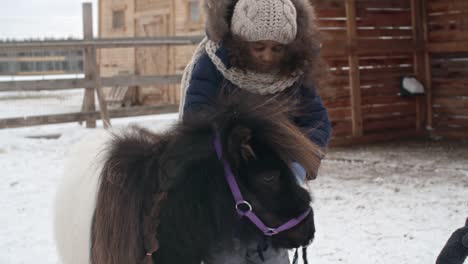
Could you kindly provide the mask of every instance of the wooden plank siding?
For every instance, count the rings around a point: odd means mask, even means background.
[[[393,0],[369,1],[357,0],[354,7],[355,23],[354,37],[350,40],[346,8],[346,1],[314,0],[318,24],[325,37],[323,44],[322,54],[329,65],[330,71],[330,79],[325,87],[319,87],[320,94],[329,111],[334,126],[334,138],[351,138],[360,134],[364,136],[385,130],[389,126],[384,124],[387,118],[391,127],[399,127],[393,124],[401,117],[404,129],[416,129],[418,115],[416,110],[417,106],[414,99],[402,98],[398,96],[401,75],[414,74],[413,53],[422,46],[414,42],[413,38],[414,32],[412,22],[411,4],[407,1],[399,0]],[[189,35],[203,32],[202,26],[190,27],[186,23],[188,14],[184,4],[184,0],[175,1],[174,35]],[[175,47],[173,62],[175,73],[180,74],[191,57],[195,46]],[[354,86],[353,91],[350,84]],[[411,125],[409,120],[413,120]]]
[[[457,139],[468,139],[468,2],[465,0],[452,0],[448,1],[436,0],[427,0],[426,12],[427,16],[427,45],[430,56],[429,67],[431,75],[431,85],[432,89],[429,100],[430,103],[428,112],[430,112],[432,117],[431,124],[433,135]]]
[[[432,105],[434,134],[444,136],[460,138],[468,138],[468,52],[457,54],[439,54],[431,58],[431,65],[433,81],[432,83],[433,91]]]
[[[424,99],[406,98],[399,96],[401,76],[416,75],[423,83],[425,76],[423,31],[421,10],[414,10],[414,3],[406,0],[353,0],[349,1],[313,0],[316,11],[318,24],[325,37],[322,53],[330,68],[330,80],[327,87],[320,87],[320,93],[329,111],[334,130],[333,141],[339,145],[354,141],[359,142],[386,140],[393,137],[384,136],[389,133],[395,133],[401,137],[421,135],[425,116]]]

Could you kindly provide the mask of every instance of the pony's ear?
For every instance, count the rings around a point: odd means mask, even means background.
[[[252,147],[252,130],[248,128],[244,127],[236,126],[232,131],[230,135],[229,142],[229,148],[232,153],[239,153],[238,157],[245,161],[251,160],[256,158],[256,155]]]

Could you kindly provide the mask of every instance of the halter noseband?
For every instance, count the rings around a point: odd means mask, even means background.
[[[214,144],[218,159],[223,163],[224,170],[225,172],[225,176],[233,196],[235,200],[235,206],[237,213],[240,217],[247,217],[256,227],[262,231],[265,236],[272,236],[284,231],[288,230],[294,227],[303,221],[311,212],[311,208],[310,208],[298,217],[290,219],[289,221],[276,228],[271,228],[265,225],[261,219],[254,213],[252,206],[249,202],[244,199],[242,195],[231,168],[229,163],[223,156],[221,140],[219,132],[217,132],[214,140]]]

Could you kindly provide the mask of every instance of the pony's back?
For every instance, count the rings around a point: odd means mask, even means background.
[[[68,154],[63,176],[58,188],[55,204],[55,219],[54,227],[56,243],[61,263],[66,264],[85,264],[90,263],[90,256],[91,240],[89,235],[91,230],[92,220],[96,202],[96,196],[99,183],[99,175],[102,165],[100,161],[100,154],[102,153],[107,141],[111,139],[111,134],[106,131],[98,131],[88,136],[73,146]]]

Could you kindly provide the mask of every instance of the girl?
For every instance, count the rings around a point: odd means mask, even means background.
[[[194,112],[209,111],[222,87],[229,87],[231,91],[237,89],[242,89],[268,97],[285,95],[289,98],[294,98],[303,114],[293,119],[297,126],[303,129],[312,141],[323,148],[327,146],[331,132],[331,127],[327,112],[315,89],[315,85],[319,70],[319,34],[314,21],[313,9],[307,0],[206,0],[205,7],[207,16],[206,37],[199,46],[185,72],[182,82],[180,117],[187,120]],[[206,264],[229,263],[283,263],[289,263],[287,251],[268,248],[262,253],[255,241],[245,243],[233,237],[233,240],[222,243],[212,253]],[[298,163],[291,166],[300,180],[306,179],[305,170]],[[315,172],[308,172],[307,179],[315,178]]]

